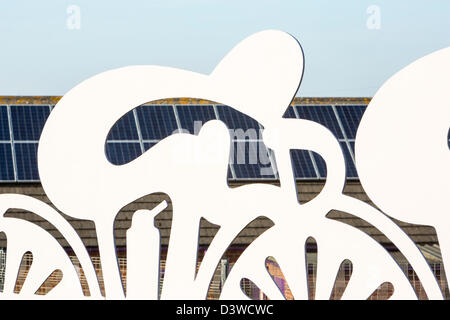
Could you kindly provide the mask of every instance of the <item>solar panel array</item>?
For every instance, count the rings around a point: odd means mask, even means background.
[[[0,106],[0,181],[6,182],[19,181],[35,181],[39,180],[37,165],[37,153],[38,141],[44,125],[51,111],[51,106],[39,105],[35,106],[21,105],[14,105],[10,106]]]
[[[317,122],[328,128],[335,136],[339,141],[346,163],[346,174],[347,178],[352,179],[358,178],[355,165],[354,156],[354,144],[357,128],[361,120],[363,114],[367,106],[365,105],[297,105],[288,109],[284,116],[286,118],[294,118],[310,120]],[[317,154],[313,152],[304,150],[293,150],[291,153],[295,174],[297,178],[305,178],[309,176],[312,178],[326,178],[326,165],[324,160]],[[314,177],[313,170],[316,174]]]
[[[218,119],[225,123],[230,130],[231,147],[228,178],[232,180],[278,179],[275,154],[267,148],[261,138],[262,126],[255,120],[225,105],[143,105],[124,115],[111,129],[106,142],[106,155],[110,162],[117,165],[125,164],[138,157],[144,152],[166,137],[177,132],[186,132],[197,134],[203,124],[212,119]],[[44,105],[2,105],[0,109],[0,182],[39,182],[37,166],[37,148],[40,135],[46,120],[52,110],[52,106]],[[331,130],[341,144],[346,161],[348,178],[357,178],[354,162],[354,141],[357,127],[365,110],[365,105],[298,105],[287,108],[284,118],[298,118],[316,121]],[[299,179],[322,179],[326,177],[326,166],[324,161],[319,155],[307,150],[291,150],[291,156],[295,177]]]

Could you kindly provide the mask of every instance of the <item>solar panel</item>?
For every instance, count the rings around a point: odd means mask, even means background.
[[[182,129],[186,130],[192,134],[198,134],[199,130],[201,129],[202,125],[208,121],[216,118],[213,107],[210,105],[177,105],[176,107]]]
[[[219,120],[223,121],[226,125],[231,131],[230,132],[232,139],[245,140],[255,140],[259,138],[260,134],[260,127],[258,122],[252,118],[230,107],[223,105],[219,105],[217,108]]]
[[[18,181],[38,181],[39,177],[37,163],[37,153],[38,143],[15,143],[14,145],[16,160],[17,173],[17,177]]]
[[[362,117],[366,109],[366,105],[351,106],[347,106],[344,105],[340,106],[335,106],[348,139],[354,139],[356,135],[356,132]]]
[[[305,150],[291,150],[290,152],[294,174],[296,178],[318,178],[314,168],[309,152]]]
[[[314,152],[312,152],[314,160],[316,164],[319,174],[321,178],[326,178],[327,176],[327,169],[325,160],[318,154]]]
[[[227,179],[233,179],[233,177],[231,169],[231,165],[229,165],[228,168],[227,175]]]
[[[126,114],[115,123],[115,124],[111,129],[108,135],[107,140],[138,140],[139,138],[138,134],[135,119],[132,111]]]
[[[343,139],[344,137],[339,126],[337,119],[331,106],[325,105],[316,105],[312,106],[295,106],[300,118],[314,121],[319,123],[323,125],[329,129],[338,139]]]
[[[358,178],[355,165],[352,158],[347,146],[346,142],[340,142],[341,147],[343,151],[346,164],[346,174],[347,178]],[[351,147],[354,151],[354,142],[350,142]]]
[[[38,105],[16,105],[11,107],[11,117],[13,137],[15,141],[38,141],[42,131],[44,125],[49,115],[50,111],[48,106]]]
[[[39,181],[36,159],[37,143],[50,110],[47,105],[11,105],[10,110],[13,137],[10,136],[7,106],[0,106],[0,181],[14,181],[14,159],[16,164],[18,181]],[[178,131],[177,120],[172,105],[147,105],[136,108],[139,124],[137,126],[133,112],[127,113],[111,128],[105,148],[107,158],[116,165],[125,164],[141,155],[141,143],[146,151],[160,140]],[[269,156],[269,151],[260,139],[260,126],[257,121],[225,105],[217,105],[218,117],[231,129],[236,129],[232,136],[232,151],[228,178],[245,179],[274,179],[276,170],[275,155]],[[354,138],[357,127],[366,107],[362,105],[336,105],[336,110],[348,141],[347,145],[332,107],[323,105],[310,105],[308,106],[295,106],[296,110],[301,118],[315,121],[327,127],[339,138],[346,162],[347,170],[347,178],[358,178],[351,152],[354,147]],[[325,161],[317,154],[303,150],[292,150],[291,155],[294,173],[297,178],[326,178],[327,171]],[[195,135],[200,125],[195,126],[196,121],[203,123],[216,118],[213,105],[176,105],[180,127]],[[294,107],[287,107],[284,118],[295,118]],[[11,137],[15,148],[11,149]],[[320,173],[318,177],[315,168]]]
[[[0,140],[6,141],[10,140],[9,124],[7,111],[7,107],[5,106],[0,106]]]
[[[295,111],[294,112],[294,107],[290,106],[286,109],[286,111],[283,116],[283,118],[296,118]]]
[[[140,146],[140,143],[115,143],[107,142],[105,148],[107,159],[112,163],[116,165],[120,165],[125,164],[137,158],[142,154]]]
[[[175,115],[172,107],[165,105],[154,105],[150,106],[141,106],[136,109],[140,128],[141,130],[143,140],[160,140],[174,133],[178,128],[176,121]]]
[[[9,143],[0,143],[0,179],[4,181],[14,181],[15,177],[14,176],[14,169],[12,155],[11,144]]]
[[[268,150],[262,141],[239,141],[241,142],[234,141],[232,145],[231,156],[230,162],[232,165],[236,175],[236,178],[251,179],[261,178],[266,179],[274,179],[275,177],[273,169],[269,157]]]
[[[143,142],[144,148],[144,152],[146,151],[155,145],[156,145],[157,142],[152,143],[146,142],[144,144]]]
[[[261,178],[260,167],[257,165],[232,165],[236,175],[236,179],[257,179]]]

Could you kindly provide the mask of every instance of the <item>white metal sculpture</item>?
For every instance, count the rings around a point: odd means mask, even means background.
[[[353,273],[342,299],[365,299],[385,281],[394,285],[393,299],[416,299],[416,294],[408,279],[394,260],[380,244],[358,229],[325,217],[332,210],[340,210],[361,218],[377,228],[396,245],[416,271],[429,299],[442,299],[443,295],[424,257],[408,236],[383,213],[363,202],[343,194],[346,175],[344,158],[338,141],[328,129],[312,121],[281,118],[301,83],[304,63],[302,49],[293,37],[283,32],[270,30],[255,34],[238,44],[209,75],[160,66],[131,66],[101,73],[77,85],[60,100],[47,120],[39,143],[38,164],[41,181],[47,196],[58,209],[72,217],[94,221],[98,237],[106,297],[112,299],[205,299],[212,277],[223,254],[242,229],[257,217],[264,216],[272,220],[274,226],[262,234],[245,250],[232,269],[221,292],[221,299],[248,299],[240,287],[241,278],[249,278],[271,299],[284,299],[264,265],[268,255],[276,258],[296,299],[308,299],[305,263],[305,241],[312,236],[318,244],[318,267],[315,299],[329,299],[340,264],[347,258],[354,264]],[[434,225],[438,232],[445,263],[450,265],[450,239],[446,236],[450,171],[447,138],[450,116],[450,107],[444,98],[450,81],[450,48],[432,54],[412,64],[390,79],[373,98],[364,116],[356,137],[356,163],[361,182],[368,194],[386,214],[408,221]],[[176,133],[164,139],[135,160],[123,165],[112,165],[105,156],[105,142],[110,129],[123,115],[146,102],[175,97],[192,97],[216,101],[230,106],[254,118],[264,126],[264,141],[275,153],[281,185],[252,184],[230,189],[226,182],[231,140],[227,127],[218,120],[207,121],[197,136],[185,133]],[[1,298],[43,298],[33,294],[52,271],[59,268],[63,273],[63,281],[44,298],[84,298],[76,271],[63,249],[50,234],[27,221],[1,216],[0,231],[4,231],[8,239],[6,281]],[[155,192],[165,192],[173,202],[173,218],[162,291],[159,296],[159,232],[154,226],[154,217],[168,205],[164,202],[151,210],[140,210],[134,214],[131,227],[127,233],[127,292],[123,289],[117,261],[113,232],[115,217],[121,208],[139,198]],[[0,211],[4,213],[8,208],[19,208],[36,213],[54,225],[69,243],[80,261],[89,284],[90,298],[102,299],[98,282],[86,249],[74,230],[55,210],[39,201],[25,196],[4,194],[0,196]],[[328,174],[324,188],[317,197],[305,204],[299,204],[289,152],[294,148],[315,151],[325,160]],[[220,226],[196,273],[199,227],[201,217]],[[20,295],[14,294],[13,290],[21,255],[30,250],[39,263],[33,264]],[[417,196],[418,182],[426,184],[440,184],[440,192]],[[437,174],[420,175],[430,160],[434,162],[429,169]],[[425,149],[434,159],[422,159],[418,149]],[[425,102],[431,110],[426,117],[420,112]],[[386,177],[399,177],[386,185]]]

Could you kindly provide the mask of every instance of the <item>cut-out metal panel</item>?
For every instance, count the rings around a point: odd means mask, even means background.
[[[157,143],[155,142],[145,142],[143,143],[144,147],[145,152],[146,151],[152,147]]]

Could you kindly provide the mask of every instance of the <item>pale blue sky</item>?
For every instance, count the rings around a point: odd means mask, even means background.
[[[190,0],[141,0],[12,0],[0,2],[0,95],[62,95],[81,81],[100,72],[123,66],[139,64],[151,64],[171,66],[208,74],[227,52],[238,42],[253,33],[266,29],[279,29],[294,35],[302,45],[305,55],[306,70],[298,96],[372,96],[383,82],[400,69],[415,60],[438,49],[450,46],[450,0],[341,0]],[[67,28],[68,5],[78,5],[81,11],[81,27],[78,31]],[[370,5],[379,6],[381,15],[380,29],[368,29],[366,23],[370,15],[366,11]]]

